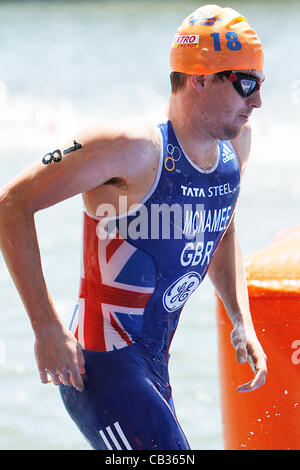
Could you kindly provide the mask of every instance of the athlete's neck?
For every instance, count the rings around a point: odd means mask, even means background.
[[[218,153],[218,140],[212,136],[206,131],[205,122],[201,125],[201,117],[199,120],[198,113],[196,119],[194,110],[195,104],[177,94],[172,94],[169,101],[169,106],[167,112],[168,118],[171,122],[176,135],[185,153],[203,170],[208,170],[213,167],[216,161]],[[205,116],[203,116],[203,122],[205,120]]]

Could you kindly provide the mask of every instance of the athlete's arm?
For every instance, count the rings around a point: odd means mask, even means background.
[[[243,264],[242,254],[235,230],[235,224],[233,220],[216,252],[209,269],[209,276],[222,302],[233,325],[233,329],[231,335],[231,341],[233,346],[236,350],[237,361],[242,364],[248,361],[255,374],[254,379],[249,382],[238,387],[238,392],[248,392],[256,389],[265,383],[265,378],[267,370],[266,365],[266,357],[262,348],[256,336],[251,317],[249,305],[248,294]]]
[[[254,379],[249,382],[238,387],[238,392],[247,392],[252,391],[264,384],[267,371],[265,354],[256,336],[251,317],[246,280],[243,263],[243,259],[239,242],[236,234],[234,218],[223,238],[216,252],[209,269],[209,275],[218,293],[233,324],[233,330],[231,334],[231,340],[234,348],[236,349],[237,361],[242,364],[248,361],[255,374]],[[242,137],[244,140],[239,139],[233,143],[239,157],[241,169],[242,173],[246,166],[250,150],[251,131],[249,127],[244,130]]]
[[[84,361],[81,348],[71,333],[64,327],[54,306],[47,288],[43,274],[34,218],[36,212],[78,194],[95,188],[113,177],[122,177],[129,168],[132,174],[140,164],[141,158],[137,161],[137,155],[141,155],[143,147],[142,139],[134,139],[117,126],[96,132],[83,134],[45,157],[36,162],[0,189],[0,246],[9,270],[29,316],[35,335],[35,353],[41,381],[46,384],[51,377],[52,382],[57,385],[61,383],[72,384],[79,390],[83,390],[83,382],[80,374],[84,373]]]

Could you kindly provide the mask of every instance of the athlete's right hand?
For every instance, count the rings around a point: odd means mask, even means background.
[[[80,345],[70,331],[60,324],[54,324],[37,329],[39,330],[35,332],[36,341],[35,342],[35,355],[40,376],[41,382],[45,384],[51,382],[55,385],[73,385],[79,391],[84,391],[84,385],[81,374],[85,374],[83,353]]]

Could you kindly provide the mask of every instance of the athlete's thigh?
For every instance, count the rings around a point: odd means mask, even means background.
[[[97,391],[87,386],[85,392],[78,392],[72,387],[61,386],[61,393],[67,409],[81,431],[94,449],[125,450],[150,450],[154,449],[163,450],[189,449],[188,443],[172,410],[166,401],[157,390],[149,378],[141,376],[137,376],[122,380],[104,390],[102,386]]]

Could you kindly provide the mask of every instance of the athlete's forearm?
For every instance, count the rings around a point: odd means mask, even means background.
[[[244,271],[243,260],[239,243],[233,226],[229,228],[229,233],[226,233],[216,253],[210,268],[209,273],[211,279],[215,287],[234,326],[230,336],[231,342],[236,351],[237,361],[241,364],[248,361],[255,375],[254,379],[238,387],[238,392],[247,392],[252,391],[264,384],[267,370],[266,365],[266,356],[256,336],[250,313],[249,303],[246,279]]]
[[[19,293],[27,312],[34,330],[36,332],[43,327],[59,321],[48,292],[43,275],[34,219],[34,215],[21,204],[14,201],[12,196],[7,196],[0,198],[0,246],[9,271]]]
[[[0,247],[13,280],[18,290],[31,322],[36,337],[35,346],[35,354],[42,384],[51,381],[56,385],[63,383],[67,385],[74,385],[79,391],[84,389],[81,373],[84,374],[84,358],[80,347],[72,334],[65,329],[56,312],[47,289],[43,274],[34,220],[34,213],[26,209],[26,205],[10,196],[3,197],[3,193],[0,193]]]
[[[239,242],[237,238],[235,230],[230,230],[230,232],[226,233],[212,261],[209,271],[210,278],[231,320],[234,325],[242,324],[246,327],[253,327],[249,306],[248,294],[242,254]]]

